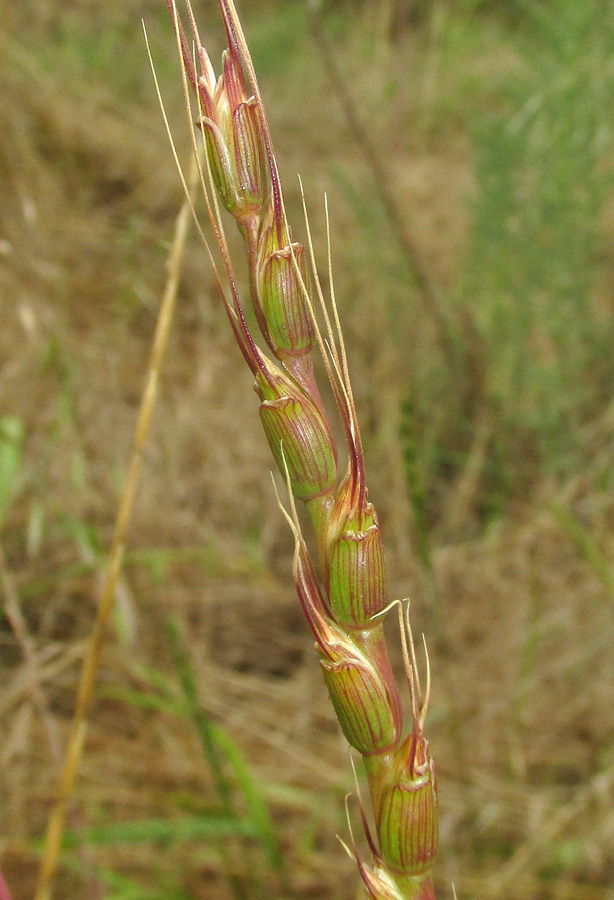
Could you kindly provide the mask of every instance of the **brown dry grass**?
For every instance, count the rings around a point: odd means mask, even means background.
[[[0,40],[0,135],[0,414],[20,417],[26,434],[21,481],[0,533],[5,559],[3,578],[15,588],[34,647],[33,666],[48,708],[41,713],[17,638],[3,618],[0,633],[0,860],[16,900],[32,898],[38,867],[32,840],[42,835],[58,775],[45,723],[66,738],[85,639],[91,626],[162,284],[166,250],[180,193],[139,43],[125,76],[147,87],[126,92],[101,80],[48,65],[61,55],[46,54],[61,27],[92,27],[79,5],[4,4]],[[203,702],[242,746],[271,806],[297,898],[353,897],[356,873],[335,840],[345,830],[341,800],[352,785],[347,753],[330,710],[290,583],[291,541],[271,495],[268,452],[261,435],[250,385],[213,294],[206,260],[195,240],[190,250],[130,537],[122,591],[133,633],[127,645],[112,635],[106,648],[71,825],[175,815],[190,798],[209,803],[212,789],[192,727],[165,714],[141,711],[115,696],[111,688],[144,689],[142,665],[173,671],[163,623],[169,611],[180,617],[199,680]],[[430,741],[440,772],[442,847],[437,873],[439,894],[487,898],[607,898],[614,880],[614,595],[550,510],[555,499],[577,508],[607,563],[614,558],[612,499],[600,500],[588,470],[557,496],[546,482],[485,535],[463,540],[464,529],[441,520],[434,559],[445,611],[447,650],[431,645],[435,686]],[[430,627],[426,591],[412,545],[397,433],[400,373],[407,373],[408,344],[392,342],[371,260],[352,256],[353,211],[327,175],[330,157],[359,184],[368,177],[344,127],[312,46],[307,45],[303,67],[311,76],[300,103],[292,103],[298,82],[262,81],[291,203],[297,199],[293,172],[302,171],[311,198],[325,186],[333,196],[336,273],[371,474],[371,495],[383,518],[394,596],[412,596],[416,628]],[[465,233],[464,196],[471,184],[471,160],[460,125],[402,136],[394,124],[427,114],[427,84],[417,98],[407,87],[375,123],[402,199],[417,225],[416,239],[439,285],[454,282]],[[60,870],[57,898],[103,896],[87,870],[101,864],[150,881],[172,873],[194,899],[226,896],[217,854],[206,847],[84,849],[79,856],[85,875]],[[88,6],[100,33],[149,16],[158,54],[174,52],[154,2]],[[590,435],[597,455],[611,453],[613,423],[610,415]],[[161,548],[173,550],[160,577],[136,554]],[[178,89],[168,77],[175,133],[186,135]],[[372,70],[365,103],[375,108],[384,76]],[[405,45],[386,50],[385,66],[402,65]],[[74,536],[77,528],[90,530],[95,547]],[[444,487],[453,506],[463,485]],[[33,531],[38,509],[45,523],[40,537]]]

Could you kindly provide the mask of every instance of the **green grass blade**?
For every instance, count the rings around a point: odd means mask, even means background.
[[[195,726],[200,738],[204,753],[212,773],[217,793],[225,813],[234,818],[234,803],[231,786],[224,772],[222,755],[214,737],[213,723],[209,715],[200,703],[194,673],[187,653],[184,648],[177,623],[170,617],[167,621],[167,629],[171,641],[175,664],[184,696],[187,702],[189,715]],[[223,841],[218,843],[221,856],[224,863],[229,884],[236,900],[247,900],[246,888],[233,870],[231,849]],[[260,890],[256,879],[254,885],[256,890]]]
[[[1,522],[15,494],[18,490],[25,430],[22,421],[15,417],[6,417],[0,420],[0,522]]]
[[[113,685],[106,685],[99,690],[99,695],[104,698],[118,700],[136,708],[153,711],[162,712],[181,717],[186,717],[189,711],[187,705],[180,700],[151,693],[128,689]]]
[[[110,892],[105,893],[104,900],[194,900],[191,896],[182,891],[178,891],[165,889],[162,894],[159,889],[153,890],[145,887],[132,879],[104,867],[95,867],[94,874],[95,879],[110,888]],[[77,873],[91,876],[92,868],[89,862],[85,863],[78,857],[64,857],[61,862],[65,867]]]
[[[183,693],[188,705],[189,714],[198,732],[204,752],[214,778],[217,793],[225,809],[229,812],[233,810],[232,792],[231,787],[223,771],[223,761],[214,737],[213,724],[207,712],[200,703],[194,674],[187,654],[182,643],[177,624],[174,620],[169,618],[167,622],[167,629],[171,641],[175,664]]]
[[[114,822],[73,831],[66,832],[63,844],[65,848],[70,849],[84,845],[133,844],[160,842],[167,844],[186,842],[203,839],[224,839],[232,836],[255,837],[256,833],[253,823],[248,820],[224,815],[209,814],[171,819],[147,819],[140,821],[118,823]]]
[[[234,773],[240,790],[244,798],[255,833],[270,865],[274,869],[285,879],[286,873],[284,862],[278,843],[272,821],[266,804],[256,782],[251,773],[240,749],[226,731],[214,724],[213,729],[214,740],[221,750],[228,764]]]

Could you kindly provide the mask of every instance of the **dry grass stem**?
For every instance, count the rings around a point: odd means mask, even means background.
[[[79,683],[75,711],[64,761],[57,798],[49,819],[35,900],[50,900],[52,893],[52,880],[57,864],[68,806],[77,774],[87,730],[88,713],[92,702],[95,678],[108,624],[115,602],[116,588],[120,574],[127,533],[134,504],[146,441],[155,404],[162,363],[173,318],[190,216],[191,205],[189,197],[183,203],[177,218],[168,263],[168,276],[157,321],[142,399],[136,425],[134,441],[120,502],[110,551],[107,573]],[[190,195],[196,189],[197,165],[192,162],[187,188]]]

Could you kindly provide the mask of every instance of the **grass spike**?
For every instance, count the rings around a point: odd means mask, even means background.
[[[437,845],[436,794],[433,767],[423,732],[425,710],[410,629],[402,622],[402,637],[413,711],[412,731],[404,738],[401,700],[388,655],[380,614],[389,609],[381,537],[376,512],[367,499],[363,452],[333,280],[329,209],[325,199],[331,314],[317,272],[313,242],[302,183],[301,192],[314,289],[325,328],[319,326],[313,299],[298,261],[304,246],[293,243],[269,128],[254,69],[233,0],[218,0],[228,41],[223,70],[212,97],[199,82],[195,63],[209,58],[202,48],[190,6],[191,27],[197,45],[193,60],[186,62],[186,39],[177,37],[185,90],[191,83],[199,99],[202,129],[212,136],[205,141],[209,170],[209,186],[235,221],[244,240],[250,281],[250,294],[259,329],[280,366],[263,356],[246,325],[230,262],[225,263],[233,293],[231,324],[242,351],[255,376],[262,423],[278,467],[286,483],[290,498],[290,512],[276,499],[295,537],[293,574],[299,599],[314,636],[325,683],[347,742],[362,755],[367,773],[379,847],[370,835],[361,800],[361,814],[374,858],[373,868],[357,861],[361,878],[373,900],[433,900],[431,869]],[[252,155],[246,159],[259,166],[258,143],[251,144],[238,117],[229,126],[228,113],[243,113],[254,100],[258,113],[256,139],[264,142],[271,191],[244,195],[231,161],[240,143]],[[310,355],[314,342],[310,331],[301,331],[299,316],[308,312],[347,440],[349,459],[347,474],[340,478],[337,471],[337,451],[313,372]],[[304,500],[318,541],[319,569],[312,562],[299,522],[295,498]],[[289,269],[260,268],[282,259],[292,258],[292,276],[297,282],[258,281],[262,273],[285,272]],[[290,322],[295,332],[278,330],[284,315],[298,317]],[[228,248],[221,240],[223,222],[214,234],[223,258]],[[245,69],[254,98],[247,98],[240,67]],[[176,32],[183,32],[173,4]]]

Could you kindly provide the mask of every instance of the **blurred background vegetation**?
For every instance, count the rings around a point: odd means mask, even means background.
[[[330,198],[334,273],[366,448],[370,493],[383,522],[393,596],[411,596],[415,631],[426,631],[435,676],[429,738],[439,771],[442,835],[437,896],[469,898],[607,898],[614,880],[614,301],[614,8],[608,0],[331,0],[314,7],[297,0],[256,0],[240,8],[266,102],[295,232],[302,234],[297,171],[303,176],[320,262],[325,265],[324,191]],[[356,870],[335,839],[347,834],[342,798],[353,786],[347,753],[328,703],[290,580],[292,542],[275,504],[250,381],[218,307],[205,254],[194,237],[187,254],[180,298],[82,768],[57,885],[57,898],[350,898],[356,893]],[[188,137],[172,29],[163,0],[0,2],[0,307],[0,866],[17,900],[31,898],[85,645],[96,608],[181,192],[153,89],[140,22],[145,23],[181,159],[188,160]],[[214,2],[201,0],[195,8],[213,60],[218,61],[223,38]]]

